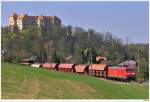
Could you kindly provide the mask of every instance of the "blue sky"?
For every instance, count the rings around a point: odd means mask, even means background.
[[[148,36],[149,31],[148,22],[149,24],[148,13],[148,2],[2,2],[1,12],[2,14],[2,26],[6,26],[8,23],[8,17],[14,12],[21,14],[27,13],[29,15],[42,15],[40,14],[47,15],[56,15],[61,18],[62,22],[65,26],[70,24],[74,26],[78,26],[86,29],[91,28],[95,29],[96,31],[103,32],[110,32],[120,38],[125,42],[127,37],[129,38],[130,42],[137,43],[148,43],[149,41],[149,34]]]

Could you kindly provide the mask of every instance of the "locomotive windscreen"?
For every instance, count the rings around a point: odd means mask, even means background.
[[[127,68],[126,71],[129,72],[135,72],[136,70],[136,68]]]

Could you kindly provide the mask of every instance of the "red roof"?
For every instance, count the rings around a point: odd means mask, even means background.
[[[108,59],[106,57],[98,56],[96,57],[96,61],[98,61],[102,60],[106,61]]]
[[[76,65],[75,67],[75,71],[78,72],[84,72],[84,71],[87,66],[88,65]]]
[[[27,16],[27,19],[33,20],[37,20],[37,16]]]
[[[42,67],[47,68],[55,68],[57,64],[55,63],[44,63],[42,66]]]
[[[18,15],[15,13],[14,13],[9,17],[14,17],[15,19],[22,20],[25,18],[31,20],[39,20],[37,19],[41,20],[45,20],[43,19],[52,20],[57,19],[61,20],[56,16],[29,16],[26,14]]]
[[[24,16],[28,16],[24,14],[25,15],[18,15],[17,19],[20,20],[24,19],[26,17]]]
[[[108,65],[104,64],[94,64],[90,65],[89,69],[94,70],[105,70],[105,67]]]
[[[57,67],[59,68],[63,68],[61,69],[65,68],[69,68],[68,69],[72,68],[74,64],[70,64],[65,63],[61,64]]]

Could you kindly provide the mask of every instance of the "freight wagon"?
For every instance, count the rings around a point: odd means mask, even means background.
[[[107,77],[107,70],[108,66],[105,64],[92,64],[90,65],[89,66],[89,71],[88,69],[89,75],[90,75],[98,77]]]
[[[35,64],[31,64],[30,66],[39,68],[40,67],[43,65],[40,63],[33,63]]]
[[[75,67],[74,69],[75,65],[76,64],[70,64],[62,63],[60,64],[59,64],[57,69],[58,71],[69,72],[75,72]]]
[[[49,70],[59,70],[57,69],[59,64],[53,63],[45,63],[41,65],[43,66],[42,67]]]
[[[77,73],[84,74],[88,74],[88,71],[89,65],[79,64],[80,65],[75,65],[75,72]]]

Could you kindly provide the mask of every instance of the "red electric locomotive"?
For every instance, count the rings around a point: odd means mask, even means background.
[[[117,67],[113,66],[115,67],[108,67],[107,74],[107,78],[114,79],[130,80],[135,80],[136,76],[135,68],[136,69],[135,67],[121,67],[115,66]]]

